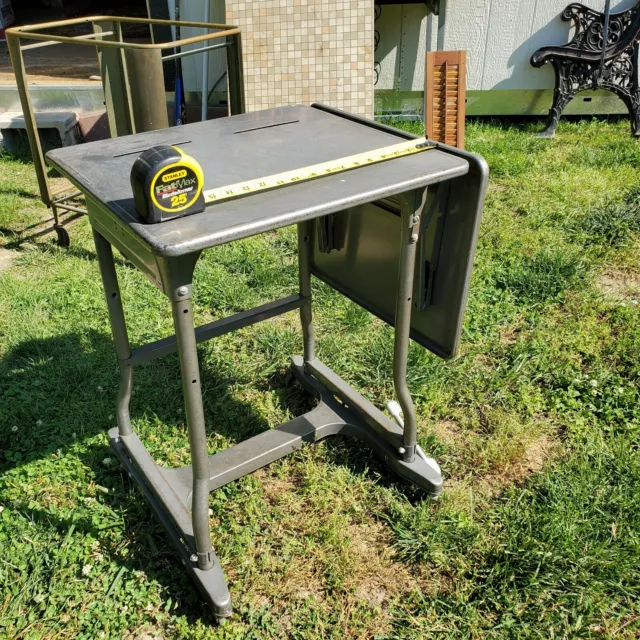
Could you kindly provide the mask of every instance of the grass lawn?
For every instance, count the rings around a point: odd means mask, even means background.
[[[58,249],[51,235],[26,243],[20,230],[44,216],[31,164],[0,158],[0,529],[0,638],[258,638],[640,638],[640,169],[640,145],[630,137],[628,122],[563,122],[554,141],[532,137],[539,126],[473,122],[468,125],[468,147],[486,157],[492,173],[459,359],[445,363],[414,344],[410,351],[409,382],[419,413],[419,443],[441,463],[446,480],[444,497],[431,502],[387,471],[367,449],[340,438],[313,445],[211,495],[212,538],[229,582],[236,613],[227,626],[218,629],[143,500],[119,468],[107,444],[106,430],[113,426],[118,372],[87,219],[74,224],[70,250]],[[297,315],[293,313],[206,344],[199,349],[211,453],[285,421],[308,408],[306,396],[287,376],[288,356],[302,351]],[[201,323],[292,292],[296,285],[294,228],[207,252],[197,268],[197,317]],[[319,357],[380,407],[391,397],[392,330],[319,282],[313,282]],[[188,462],[177,356],[136,368],[132,413],[134,426],[158,461],[175,465]],[[134,345],[172,332],[168,303],[143,276],[120,258],[117,266]]]

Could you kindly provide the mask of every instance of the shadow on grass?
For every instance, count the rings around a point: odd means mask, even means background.
[[[89,330],[47,338],[25,341],[6,354],[0,362],[0,413],[4,418],[0,424],[0,473],[49,457],[72,446],[73,452],[98,488],[97,501],[108,508],[108,518],[97,521],[82,508],[70,515],[63,515],[40,505],[22,505],[20,510],[31,520],[53,530],[63,537],[75,531],[96,538],[124,572],[144,571],[148,580],[157,581],[178,603],[173,613],[184,616],[191,623],[214,624],[213,616],[201,599],[187,572],[177,560],[175,550],[158,521],[149,517],[151,510],[124,472],[115,472],[115,458],[105,438],[100,441],[94,438],[112,427],[118,376],[112,341],[108,335]],[[135,427],[141,415],[153,414],[159,423],[142,429],[141,439],[145,440],[165,425],[170,426],[167,438],[179,436],[186,442],[178,358],[173,355],[135,368],[131,414]],[[205,413],[209,426],[215,418],[216,433],[229,441],[238,442],[270,428],[264,416],[250,404],[238,400],[230,391],[235,381],[218,374],[205,363],[202,372]],[[407,486],[377,460],[366,446],[346,438],[333,438],[325,447],[327,464],[349,466],[355,473],[371,475],[378,483]],[[310,409],[315,401],[281,368],[263,383],[261,389],[273,391],[282,407],[297,416]],[[78,486],[87,482],[69,477],[64,480],[74,496]],[[219,490],[231,495],[243,489],[236,482]],[[409,488],[406,496],[412,501],[417,499],[419,491]],[[105,535],[112,528],[123,532],[116,536]],[[104,458],[114,458],[114,466],[105,466]],[[174,439],[170,447],[186,446]],[[51,462],[52,474],[57,463]]]
[[[395,489],[407,499],[410,504],[417,504],[429,498],[423,489],[404,480],[382,461],[364,441],[344,434],[322,438],[323,454],[323,462],[334,467],[346,467],[355,475],[366,476],[382,486]],[[285,407],[297,416],[309,411],[317,404],[317,399],[305,391],[299,383],[294,373],[288,370],[277,372],[256,385],[258,389],[274,391],[281,406]],[[438,445],[434,437],[430,436],[425,444],[426,450],[432,454]]]
[[[90,249],[74,244],[72,239],[71,244],[63,249],[65,256],[79,259],[90,262],[97,262],[97,256],[93,248]],[[113,254],[114,263],[119,267],[136,270],[137,268],[134,264],[123,257],[118,251],[114,251]],[[41,243],[29,248],[34,249],[44,254],[50,253],[53,249],[50,243]],[[28,242],[26,238],[19,243]],[[12,248],[9,244],[6,248]]]
[[[48,217],[38,222],[28,225],[22,229],[18,229],[5,227],[0,227],[0,236],[14,238],[6,243],[3,247],[14,250],[19,249],[26,243],[32,243],[37,239],[49,235],[56,236],[56,230],[53,217]],[[67,227],[84,215],[79,213],[74,213],[65,217],[59,215],[60,227]]]
[[[11,146],[11,152],[6,147],[0,150],[0,160],[10,161],[16,164],[33,166],[34,162],[29,142],[26,135],[26,131],[13,130],[15,135]],[[40,140],[43,154],[46,156],[47,152],[53,149],[60,147],[59,139],[57,139],[57,133],[52,133],[54,139],[48,139],[48,136],[40,136]],[[45,159],[45,164],[44,169],[48,178],[54,178],[63,177],[61,173],[55,168],[47,165]],[[40,196],[31,192],[26,192],[25,197],[39,199]],[[52,129],[47,131],[53,132],[56,130]]]
[[[40,200],[40,196],[34,192],[18,187],[14,187],[4,188],[0,187],[0,197],[5,196],[18,196],[26,199],[33,200]]]
[[[33,165],[33,161],[31,155],[28,143],[17,152],[11,152],[4,147],[0,148],[0,160],[8,161],[22,165]]]
[[[112,428],[117,380],[113,343],[108,336],[91,330],[85,334],[68,334],[47,339],[26,341],[9,352],[0,362],[0,415],[6,418],[0,424],[0,473],[51,456],[73,444],[80,445],[77,457],[90,472],[93,482],[107,491],[98,500],[116,514],[122,514],[121,520],[97,525],[93,518],[74,515],[63,517],[40,507],[23,506],[22,511],[33,521],[55,529],[63,538],[72,530],[91,535],[103,543],[109,556],[128,571],[144,571],[150,580],[158,581],[181,605],[173,612],[184,616],[191,622],[214,623],[212,613],[200,600],[197,589],[176,556],[173,546],[159,523],[149,516],[151,510],[125,473],[114,473],[114,467],[106,468],[102,462],[106,457],[116,458],[104,438],[103,446],[96,441],[82,443]],[[180,423],[184,422],[178,360],[176,355],[136,368],[134,375],[134,396],[131,408],[134,423],[141,414],[152,411],[162,423],[180,429]],[[266,420],[248,404],[238,401],[228,391],[233,381],[223,379],[203,366],[203,390],[209,419],[211,406],[223,407],[229,419],[216,422],[216,431],[230,440],[242,440],[268,428]],[[304,391],[291,389],[281,395],[293,404],[300,405]],[[103,534],[109,528],[122,529],[122,535],[115,538]]]
[[[109,524],[96,525],[93,518],[73,516],[63,517],[40,508],[21,509],[35,525],[55,531],[59,539],[65,539],[73,533],[91,537],[100,542],[100,548],[110,560],[116,563],[120,569],[106,591],[106,599],[136,572],[144,572],[146,581],[159,583],[162,591],[177,604],[172,610],[172,614],[184,618],[191,626],[199,622],[204,625],[214,627],[217,623],[210,609],[203,600],[189,574],[178,559],[177,553],[161,525],[154,517],[150,517],[150,510],[134,484],[123,473],[118,478],[117,487],[109,487],[111,492],[101,498],[101,503],[115,512],[123,513],[122,521]],[[92,448],[92,455],[81,456],[82,463],[91,465],[95,457],[103,457],[109,453],[109,446]],[[121,536],[106,536],[107,530],[120,529]]]

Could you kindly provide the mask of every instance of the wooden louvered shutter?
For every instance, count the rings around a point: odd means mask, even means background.
[[[426,135],[430,139],[463,149],[464,145],[466,90],[466,51],[435,51],[427,53],[426,66],[426,98],[425,103]]]

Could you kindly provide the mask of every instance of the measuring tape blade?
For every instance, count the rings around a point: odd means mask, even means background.
[[[435,148],[427,142],[426,138],[419,138],[342,158],[275,174],[261,178],[210,189],[202,191],[206,204],[216,203],[286,186],[297,183],[304,182],[327,176],[418,153]]]
[[[326,162],[220,187],[204,190],[204,176],[200,163],[176,146],[160,145],[146,150],[136,159],[131,172],[131,182],[136,211],[148,223],[155,223],[201,212],[207,204],[217,203],[327,176],[418,153],[435,148],[427,142],[426,138],[419,138]]]

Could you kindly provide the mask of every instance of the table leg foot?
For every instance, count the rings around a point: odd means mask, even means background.
[[[124,467],[135,482],[173,543],[183,563],[209,605],[217,622],[220,623],[232,615],[231,598],[219,560],[214,554],[212,569],[202,570],[198,566],[190,515],[186,509],[176,498],[164,477],[162,468],[155,463],[135,434],[121,438],[116,428],[109,431],[110,444]]]

